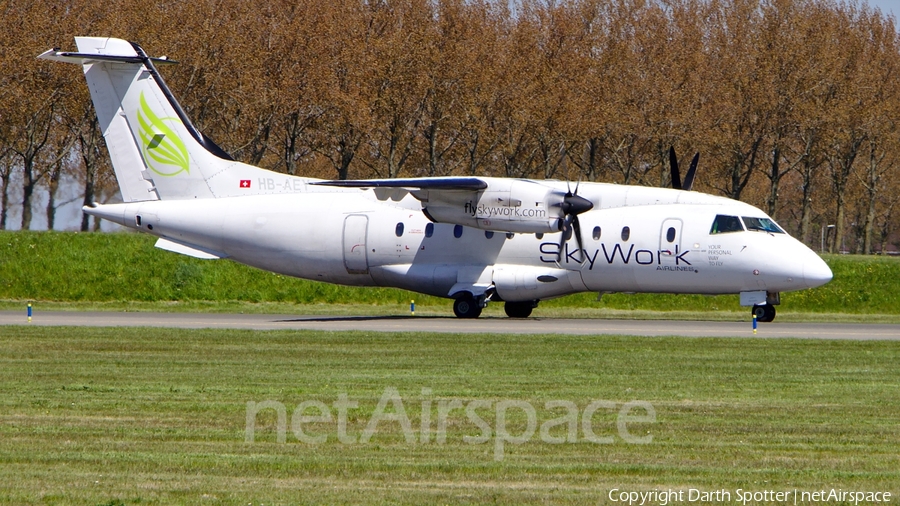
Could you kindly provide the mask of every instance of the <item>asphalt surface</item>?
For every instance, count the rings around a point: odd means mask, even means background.
[[[164,313],[130,312],[35,312],[30,325],[43,326],[148,327],[274,330],[279,329],[302,330],[398,332],[498,333],[595,335],[602,334],[652,336],[718,337],[799,338],[866,340],[900,340],[900,324],[781,323],[758,323],[758,332],[754,334],[750,322],[571,319],[536,318],[516,319],[493,317],[465,320],[451,317],[409,316],[314,316],[251,314]],[[0,325],[29,325],[25,312],[0,311]]]

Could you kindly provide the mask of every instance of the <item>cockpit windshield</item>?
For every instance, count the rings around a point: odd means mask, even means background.
[[[741,221],[737,216],[717,215],[711,227],[710,234],[718,234],[744,231]]]
[[[773,220],[766,218],[742,217],[744,223],[748,231],[763,231],[763,232],[783,234],[784,232]]]

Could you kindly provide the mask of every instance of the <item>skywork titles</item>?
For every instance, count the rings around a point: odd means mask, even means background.
[[[507,206],[487,206],[483,204],[476,205],[470,202],[466,202],[464,206],[464,211],[471,216],[479,218],[508,217],[506,218],[545,218],[547,214],[545,209],[526,208]]]
[[[609,250],[604,243],[591,254],[588,250],[582,250],[578,248],[570,249],[566,242],[560,263],[567,263],[571,262],[580,264],[587,260],[589,264],[589,270],[592,270],[602,250],[603,256],[600,261],[605,260],[610,266],[614,263],[621,263],[627,265],[632,262],[641,265],[656,265],[659,271],[679,271],[694,272],[696,268],[684,257],[691,251],[682,251],[677,245],[674,253],[667,250],[660,250],[654,251],[643,249],[635,250],[635,245],[629,245],[627,251],[622,245],[617,243]],[[547,263],[556,263],[560,252],[560,244],[549,242],[540,243],[541,261]],[[674,265],[663,265],[663,259],[668,259],[667,264],[671,264],[671,259],[674,259]]]

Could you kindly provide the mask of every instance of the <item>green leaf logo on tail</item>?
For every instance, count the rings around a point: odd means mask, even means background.
[[[174,176],[182,172],[189,173],[189,160],[186,146],[173,130],[167,125],[165,121],[180,121],[176,118],[159,118],[149,106],[142,91],[140,98],[140,106],[137,116],[139,127],[138,129],[144,158],[150,169],[161,176]]]

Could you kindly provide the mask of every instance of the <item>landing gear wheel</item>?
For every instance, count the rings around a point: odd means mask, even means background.
[[[535,304],[531,301],[520,301],[518,302],[506,302],[504,308],[508,317],[513,318],[526,318],[530,316]]]
[[[482,312],[482,308],[477,303],[473,297],[469,296],[465,296],[455,300],[453,306],[454,314],[459,318],[478,318]]]
[[[757,305],[752,308],[752,315],[755,315],[758,322],[771,322],[775,319],[776,313],[775,306],[768,304],[764,305]]]

